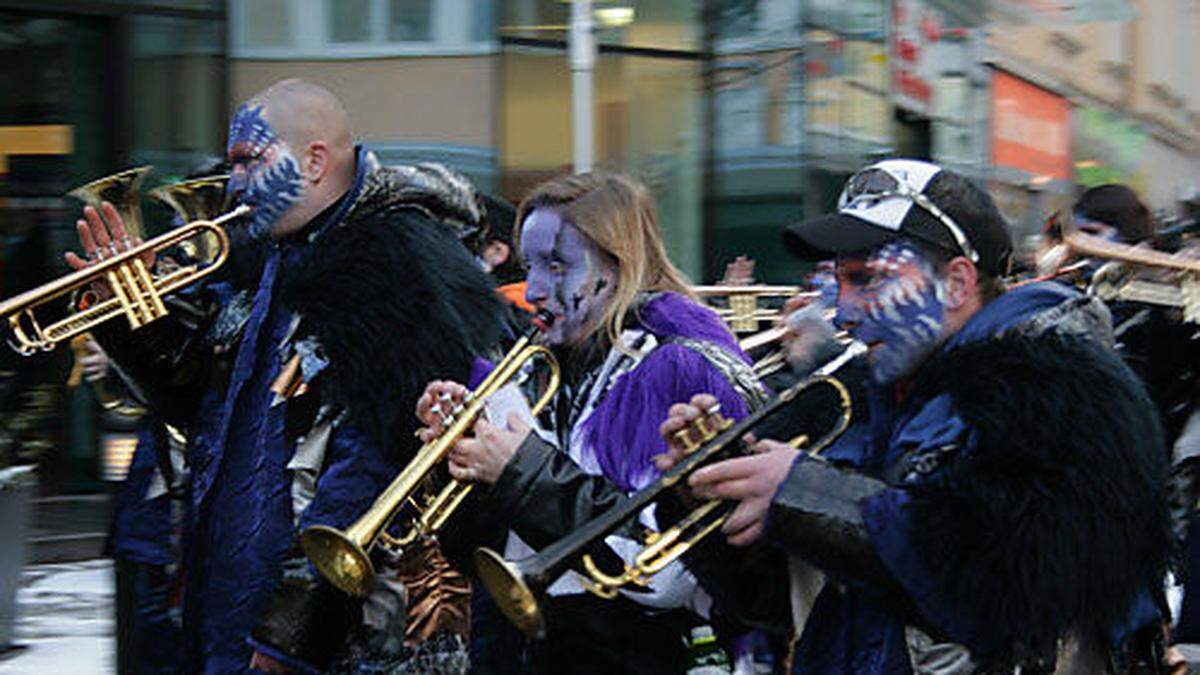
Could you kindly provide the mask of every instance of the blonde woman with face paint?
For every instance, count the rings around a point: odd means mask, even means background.
[[[526,299],[547,318],[542,337],[563,366],[563,385],[536,430],[512,416],[505,427],[479,422],[472,437],[461,441],[451,453],[449,468],[455,478],[491,486],[474,512],[490,514],[509,530],[505,557],[523,556],[561,537],[609,507],[620,494],[644,487],[659,475],[652,459],[668,449],[657,432],[671,405],[702,391],[714,392],[726,415],[737,419],[764,400],[765,394],[752,375],[747,358],[718,317],[691,297],[686,279],[666,256],[652,200],[645,187],[619,174],[590,173],[559,178],[535,188],[519,207],[516,246],[529,270]],[[521,667],[536,672],[683,672],[686,668],[682,637],[692,625],[704,622],[712,603],[678,562],[656,576],[648,590],[604,602],[586,593],[575,578],[564,578],[550,588],[547,640],[533,645]],[[461,398],[467,388],[455,383],[435,382],[427,388],[416,413],[433,434],[439,421],[432,408],[442,393]],[[614,536],[608,540],[614,551],[628,562],[641,544]],[[653,509],[643,512],[643,525],[657,527]]]

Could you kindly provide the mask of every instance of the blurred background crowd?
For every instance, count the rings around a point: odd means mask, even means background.
[[[985,183],[1012,224],[1022,251],[1033,251],[1047,213],[1070,204],[1083,187],[1121,181],[1137,190],[1163,227],[1194,217],[1200,201],[1200,0],[594,0],[596,54],[591,122],[595,165],[637,175],[654,191],[671,258],[698,283],[715,281],[740,254],[756,262],[735,264],[733,272],[759,282],[794,283],[801,275],[778,245],[781,225],[830,210],[844,181],[857,167],[893,155],[928,159]],[[439,161],[467,175],[484,191],[518,202],[531,186],[572,168],[572,69],[569,46],[571,3],[563,0],[0,0],[0,296],[9,297],[65,272],[59,252],[74,245],[78,203],[63,195],[84,182],[128,167],[155,165],[147,186],[176,181],[205,159],[223,154],[225,128],[236,103],[280,78],[300,76],[330,88],[349,109],[356,135],[387,164]],[[51,562],[97,557],[104,546],[110,486],[123,477],[136,440],[129,431],[105,422],[92,389],[75,386],[70,349],[28,358],[0,352],[0,469],[38,461],[38,488],[32,504],[31,561]],[[147,207],[150,232],[166,225],[168,214]]]

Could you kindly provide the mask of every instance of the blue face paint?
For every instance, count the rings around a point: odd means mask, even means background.
[[[887,384],[913,372],[943,339],[945,314],[945,286],[931,264],[914,245],[904,242],[887,243],[866,259],[847,259],[838,261],[838,278],[839,286],[837,323],[870,348],[867,358],[872,377],[877,383]]]
[[[238,203],[250,206],[253,210],[248,219],[248,231],[252,237],[259,239],[269,237],[280,217],[292,206],[301,200],[305,186],[298,160],[265,118],[263,105],[244,104],[236,111],[230,126],[227,155],[232,167],[228,190],[235,196]]]
[[[810,288],[820,294],[817,301],[826,308],[831,308],[836,305],[838,290],[838,284],[834,262],[830,261],[819,262],[809,277],[808,282]]]
[[[563,221],[556,209],[544,207],[532,211],[523,224],[520,244],[522,255],[528,267],[526,299],[537,308],[547,310],[554,318],[546,333],[546,342],[551,345],[578,344],[595,328],[614,292],[617,273],[616,264],[572,225]]]

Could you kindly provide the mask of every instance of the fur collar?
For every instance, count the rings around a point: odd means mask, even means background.
[[[322,403],[346,411],[347,421],[385,447],[397,444],[413,447],[415,402],[429,380],[444,378],[466,381],[474,357],[495,348],[505,330],[507,316],[489,281],[447,225],[431,218],[429,209],[404,203],[398,193],[382,189],[391,179],[370,179],[352,210],[341,223],[307,251],[302,263],[281,269],[279,287],[282,302],[303,318],[298,336],[315,338],[329,363],[316,382]]]
[[[1161,432],[1145,389],[1116,356],[1093,340],[1053,331],[1037,335],[1013,331],[948,350],[923,368],[912,399],[915,403],[945,393],[973,433],[974,444],[923,483],[908,488],[913,499],[915,547],[962,616],[983,617],[979,630],[1006,658],[1019,661],[1055,653],[1056,640],[1070,631],[1105,644],[1129,621],[1136,599],[1159,587],[1168,562],[1171,540],[1163,488],[1169,464]]]

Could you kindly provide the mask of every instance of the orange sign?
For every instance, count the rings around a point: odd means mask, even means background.
[[[992,160],[995,165],[1018,169],[1029,173],[1032,180],[1044,181],[1050,179],[1071,180],[1072,174],[1070,108],[1065,98],[1016,77],[1000,72],[994,72],[992,79]]]

